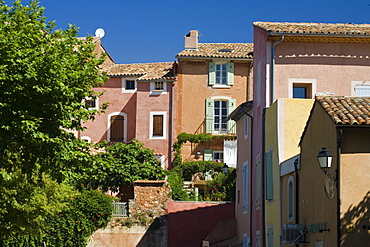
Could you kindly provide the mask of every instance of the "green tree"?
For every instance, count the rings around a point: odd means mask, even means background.
[[[82,171],[85,166],[91,162],[90,148],[88,144],[76,138],[69,130],[82,130],[82,122],[94,118],[95,110],[89,110],[83,102],[86,97],[99,97],[91,88],[99,86],[107,79],[100,67],[104,60],[103,56],[94,55],[95,42],[92,37],[81,39],[76,38],[78,29],[71,24],[66,30],[55,29],[55,23],[47,21],[43,14],[43,8],[34,0],[27,6],[23,6],[20,0],[15,1],[12,6],[5,5],[5,1],[0,0],[0,165],[0,231],[4,234],[35,234],[42,229],[44,223],[55,213],[62,210],[67,204],[65,199],[72,195],[69,187],[61,183],[74,171]]]
[[[82,130],[81,123],[94,117],[95,111],[88,110],[83,101],[87,97],[98,97],[91,89],[100,85],[107,79],[98,67],[104,62],[104,57],[98,57],[93,53],[95,45],[91,37],[84,39],[76,38],[78,28],[72,25],[65,30],[54,30],[55,23],[47,21],[43,14],[43,8],[35,1],[31,1],[29,6],[24,6],[17,0],[13,6],[7,6],[4,1],[0,1],[0,148],[0,163],[5,172],[12,172],[14,166],[21,169],[24,174],[30,174],[36,171],[51,173],[54,178],[62,180],[64,171],[81,164],[89,158],[88,148],[67,130]]]
[[[113,145],[104,145],[104,151],[99,153],[95,158],[94,162],[91,163],[89,168],[84,168],[84,172],[76,175],[81,177],[77,179],[78,183],[82,183],[86,186],[93,189],[98,187],[105,191],[119,191],[122,186],[132,186],[135,180],[156,180],[165,178],[165,171],[159,164],[158,160],[155,158],[153,150],[144,147],[143,143],[138,142],[135,138],[131,143],[126,144],[122,143],[117,143]]]

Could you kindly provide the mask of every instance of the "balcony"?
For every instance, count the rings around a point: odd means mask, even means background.
[[[204,118],[204,119],[200,125],[197,129],[194,134],[202,134],[223,135],[228,135],[235,136],[236,134],[236,122],[232,120],[227,121],[226,119],[218,120],[219,119],[214,119]]]

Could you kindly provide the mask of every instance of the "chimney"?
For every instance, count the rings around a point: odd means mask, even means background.
[[[198,31],[194,30],[191,30],[188,34],[184,36],[185,38],[185,50],[198,50]]]

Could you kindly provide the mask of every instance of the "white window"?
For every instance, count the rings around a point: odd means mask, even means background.
[[[243,182],[242,193],[243,199],[242,197],[243,205],[243,213],[247,213],[248,211],[248,204],[249,198],[248,200],[249,190],[249,178],[248,161],[245,161],[243,164]]]
[[[150,112],[150,134],[149,132],[150,139],[166,139],[166,112],[160,111],[156,112]]]
[[[353,81],[352,84],[352,96],[361,97],[370,97],[370,81]]]
[[[244,139],[247,139],[248,137],[248,117],[245,117],[244,120]]]
[[[122,81],[122,93],[135,93],[137,90],[137,84],[136,79],[132,78],[123,78]]]
[[[226,62],[210,62],[209,65],[209,85],[213,86],[213,88],[223,88],[221,87],[230,88],[228,87],[234,84],[234,63],[229,62],[225,61]]]
[[[165,156],[163,155],[155,155],[155,157],[158,161],[162,168],[165,169],[164,164],[165,166]]]
[[[294,220],[294,177],[292,176],[290,176],[288,180],[288,186],[287,190],[288,202],[287,200],[288,208],[288,222],[293,222]]]
[[[126,114],[122,112],[116,112],[108,115],[108,122],[107,141],[110,142],[126,142],[127,122],[127,114]]]
[[[224,160],[224,153],[223,151],[215,150],[213,152],[213,161],[219,161],[223,162]]]
[[[162,81],[154,81],[156,82],[151,82],[150,85],[150,94],[154,95],[165,94],[167,93],[167,83]]]
[[[99,98],[95,97],[97,98],[86,97],[86,99],[84,101],[86,108],[88,108],[90,110],[98,110],[99,108]]]
[[[290,78],[288,83],[289,87],[288,90],[289,98],[297,98],[308,99],[312,99],[316,93],[316,80],[314,79],[306,79],[294,78]]]
[[[227,121],[227,116],[235,109],[236,103],[236,99],[218,98],[214,98],[216,99],[210,98],[212,99],[206,99],[206,106],[205,127],[206,133],[217,134],[224,134],[231,133],[236,134],[235,125],[235,121],[231,120]]]

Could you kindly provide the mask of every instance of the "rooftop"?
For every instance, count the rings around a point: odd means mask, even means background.
[[[104,70],[108,76],[112,77],[129,76],[133,76],[138,77],[138,80],[156,80],[160,79],[175,80],[176,76],[174,71],[174,67],[176,67],[176,62],[158,62],[156,63],[144,63],[122,64],[113,64],[115,65],[105,67]]]
[[[198,49],[194,50],[190,49],[186,49],[176,55],[177,58],[185,57],[204,58],[223,58],[246,59],[253,59],[253,43],[198,43]]]
[[[370,125],[370,97],[347,97],[339,96],[335,97],[333,96],[331,97],[318,97],[316,98],[322,106],[331,117],[333,121],[334,121],[336,125]]]
[[[353,24],[349,23],[345,24],[335,23],[298,23],[276,22],[254,22],[253,25],[257,27],[261,28],[273,34],[290,34],[313,35],[319,35],[317,34],[326,35],[335,35],[358,36],[366,36],[370,35],[370,24]]]

